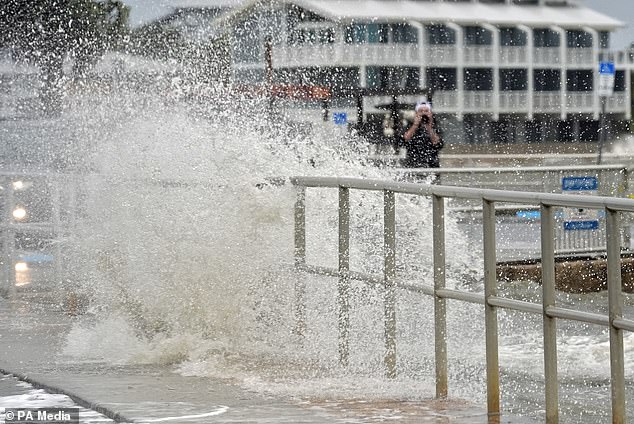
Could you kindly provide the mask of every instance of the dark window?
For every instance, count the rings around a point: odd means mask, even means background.
[[[455,44],[456,36],[454,31],[444,25],[431,25],[427,27],[428,40],[430,45],[448,45]]]
[[[367,77],[366,81],[369,88],[386,88],[390,89],[397,88],[419,88],[420,72],[419,68],[387,67],[366,67],[366,73]]]
[[[348,91],[359,86],[359,73],[358,68],[342,68],[338,67],[328,68],[315,68],[310,67],[306,68],[288,68],[276,70],[275,75],[275,80],[280,83],[287,84],[315,85],[329,87],[335,92]]]
[[[587,91],[593,91],[593,72],[589,70],[571,70],[567,72],[567,90],[572,92]]]
[[[362,43],[366,42],[367,36],[367,26],[364,24],[351,24],[345,28],[345,43]]]
[[[456,90],[456,83],[457,79],[456,74],[456,68],[428,68],[426,72],[427,82],[428,86],[433,90]]]
[[[534,30],[533,34],[535,47],[560,47],[560,37],[558,33],[549,29],[539,28]]]
[[[500,69],[500,90],[504,91],[508,91],[527,90],[527,69]]]
[[[610,45],[610,33],[605,31],[603,31],[599,33],[599,47],[603,49],[609,49]]]
[[[256,17],[250,17],[233,28],[234,41],[235,45],[234,50],[234,59],[236,63],[251,63],[261,61],[262,49],[260,39],[260,28],[259,23]]]
[[[553,69],[534,69],[534,91],[559,91],[561,87],[560,71]]]
[[[568,30],[567,33],[567,44],[568,48],[588,48],[592,47],[592,35],[586,32],[577,30]]]
[[[368,38],[368,42],[373,43],[387,43],[388,41],[389,26],[386,24],[368,24],[367,27]]]
[[[406,24],[392,24],[392,35],[394,43],[418,43],[418,33],[416,29],[410,25]]]
[[[481,27],[469,26],[465,28],[464,33],[465,45],[492,45],[492,32]]]
[[[615,70],[615,76],[614,91],[617,92],[621,92],[625,91],[625,71],[621,70],[617,70],[616,72]]]
[[[464,86],[465,90],[470,91],[489,91],[493,89],[492,69],[488,68],[468,68],[464,70]]]
[[[500,42],[502,46],[527,46],[527,36],[525,32],[520,30],[517,28],[500,28]]]

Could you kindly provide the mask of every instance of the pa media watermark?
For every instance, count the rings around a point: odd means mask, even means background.
[[[0,408],[0,424],[20,423],[25,424],[79,424],[79,408]]]

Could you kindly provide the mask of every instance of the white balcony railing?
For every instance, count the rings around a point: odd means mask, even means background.
[[[429,64],[433,64],[433,66],[455,66],[457,62],[458,56],[458,51],[455,45],[432,45],[427,49],[427,53],[426,57]]]
[[[340,42],[331,44],[307,44],[291,46],[276,46],[273,50],[273,58],[275,67],[342,66],[375,65],[380,66],[416,66],[424,63],[430,66],[457,66],[461,56],[464,66],[489,66],[495,63],[494,50],[491,46],[466,46],[460,51],[453,45],[431,45],[422,50],[417,44],[405,43],[376,44],[372,43],[354,44]],[[500,48],[498,64],[524,67],[528,65],[528,51],[526,47],[509,46]],[[559,47],[535,48],[533,52],[533,67],[554,67],[562,64],[561,51]],[[566,50],[566,65],[574,67],[592,67],[596,64],[592,48],[571,48]]]
[[[471,113],[489,113],[493,112],[493,93],[490,91],[464,91],[464,112]]]
[[[456,91],[435,91],[433,98],[433,107],[436,112],[443,113],[455,113],[458,109],[458,99]]]
[[[318,44],[295,46],[279,46],[273,49],[274,66],[279,67],[333,66],[357,66],[363,64],[385,66],[414,66],[422,61],[422,52],[416,44],[357,44],[336,43],[332,44]]]
[[[615,92],[612,96],[608,97],[606,103],[606,111],[610,113],[624,113],[627,111],[627,107],[628,97],[625,92]]]
[[[463,53],[464,61],[465,65],[479,65],[488,64],[490,65],[493,61],[493,48],[490,46],[467,46],[463,49]]]
[[[568,92],[566,95],[566,101],[568,110],[579,112],[584,112],[589,113],[594,111],[595,101],[595,97],[596,97],[594,92]]]
[[[592,66],[595,62],[594,51],[590,48],[571,48],[567,50],[567,64],[574,66]]]
[[[499,101],[500,111],[508,113],[515,112],[528,112],[528,91],[507,91],[500,93]]]
[[[493,100],[494,93],[490,91],[435,91],[433,98],[434,111],[451,114],[460,113],[492,113],[496,112]],[[568,113],[595,113],[600,104],[597,100],[595,92],[568,92],[566,96],[565,106]],[[528,102],[530,94],[528,91],[507,91],[499,93],[499,113],[525,113],[530,112]],[[562,112],[562,96],[560,91],[550,91],[546,92],[533,92],[532,113],[556,114]],[[606,111],[610,113],[628,113],[628,95],[624,92],[618,92],[607,98]],[[463,103],[459,104],[460,95],[462,95]]]
[[[539,113],[556,113],[560,112],[562,108],[561,95],[560,91],[548,91],[546,92],[535,92],[533,95],[533,108],[534,112]]]
[[[559,47],[552,48],[552,47],[547,48],[544,47],[540,48],[535,48],[533,54],[533,62],[535,66],[547,66],[552,67],[552,66],[561,64],[561,56]]]
[[[528,62],[528,51],[527,47],[511,46],[500,47],[500,65],[517,65],[526,66]]]

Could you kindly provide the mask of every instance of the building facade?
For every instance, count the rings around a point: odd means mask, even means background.
[[[612,53],[609,48],[610,32],[624,25],[617,20],[594,11],[573,0],[372,0],[270,0],[245,2],[215,22],[215,33],[223,32],[231,39],[234,80],[243,83],[257,83],[266,80],[265,42],[272,39],[272,64],[276,82],[328,86],[335,92],[357,87],[380,88],[430,88],[434,111],[441,116],[453,142],[490,143],[596,140],[603,99],[597,94],[599,61],[612,60],[616,66],[614,94],[606,98],[605,108],[612,133],[631,118],[630,56]],[[341,99],[333,107],[355,116],[353,103]],[[366,110],[370,115],[383,112],[372,107],[386,99],[375,99],[367,101]]]

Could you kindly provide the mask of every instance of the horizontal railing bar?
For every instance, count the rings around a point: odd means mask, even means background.
[[[538,166],[518,167],[476,167],[454,168],[409,168],[398,169],[398,173],[415,174],[442,174],[446,173],[459,174],[463,174],[486,173],[490,174],[513,173],[519,174],[526,173],[566,172],[569,171],[591,171],[614,170],[626,170],[628,166],[621,164],[612,164],[610,165],[595,165],[563,166],[559,167],[553,166],[546,166],[542,167]]]
[[[542,305],[529,302],[512,299],[504,298],[496,296],[492,296],[488,298],[488,305],[524,312],[539,314],[543,314],[543,309]]]
[[[549,306],[545,310],[547,316],[555,318],[560,318],[604,326],[609,326],[609,319],[607,316],[593,313],[578,311],[559,307]]]
[[[621,318],[622,319],[615,319],[613,322],[614,327],[632,332],[634,332],[634,321],[632,320],[625,319]]]
[[[440,289],[436,291],[436,295],[442,298],[449,299],[458,300],[478,304],[484,304],[484,293],[473,293],[455,290],[449,289]]]
[[[338,277],[339,273],[337,269],[328,267],[303,264],[297,267],[299,270],[317,275],[333,277]],[[349,274],[350,279],[378,285],[383,285],[384,281],[382,277],[373,275],[372,274],[350,271]],[[433,295],[434,291],[433,287],[426,285],[398,282],[397,283],[397,288],[428,295]]]
[[[433,195],[444,197],[456,197],[472,199],[478,199],[496,202],[510,202],[534,204],[541,204],[551,206],[600,209],[607,208],[618,211],[634,212],[634,199],[619,198],[585,195],[573,195],[533,192],[520,192],[500,190],[423,184],[345,177],[292,177],[291,182],[296,185],[327,188],[342,187],[364,190],[388,190],[399,193],[428,196]]]

